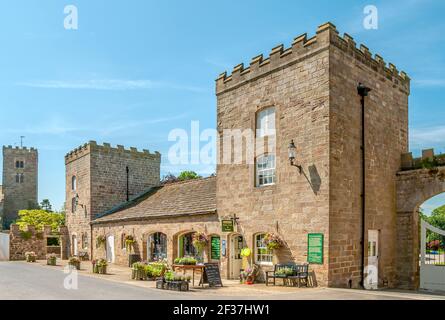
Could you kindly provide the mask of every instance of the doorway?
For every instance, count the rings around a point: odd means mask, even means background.
[[[109,235],[107,238],[106,245],[106,254],[107,262],[112,263],[116,262],[115,261],[115,257],[114,242],[114,237],[113,235]]]
[[[379,249],[379,230],[368,230],[368,262],[366,267],[364,271],[365,275],[365,279],[364,284],[365,288],[369,290],[373,290],[378,289],[378,271]]]
[[[230,275],[230,279],[239,279],[240,275],[240,272],[242,268],[242,261],[241,250],[246,246],[245,243],[243,236],[239,235],[233,235],[230,239],[230,260],[229,265]]]

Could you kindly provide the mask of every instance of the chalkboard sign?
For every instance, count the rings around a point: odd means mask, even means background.
[[[211,259],[214,260],[219,260],[220,258],[220,237],[218,236],[212,236],[211,239]]]
[[[200,284],[209,284],[209,286],[223,286],[222,283],[220,272],[219,265],[214,263],[205,263],[204,265],[204,269]]]

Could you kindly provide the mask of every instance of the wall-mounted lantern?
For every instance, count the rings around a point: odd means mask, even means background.
[[[296,155],[296,147],[293,140],[292,139],[288,147],[288,155],[291,167],[292,166],[294,166],[298,168],[301,175],[302,170],[302,166],[295,163]]]

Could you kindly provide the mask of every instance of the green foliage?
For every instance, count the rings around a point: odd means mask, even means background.
[[[424,159],[420,162],[420,166],[425,169],[431,169],[435,168],[439,165],[438,161],[436,157],[431,158],[433,159],[429,158]]]
[[[178,180],[181,181],[196,179],[202,178],[196,172],[192,171],[183,171],[183,173],[182,171],[178,177]]]
[[[58,230],[59,227],[64,225],[65,221],[65,217],[58,213],[54,212],[50,212],[43,210],[22,210],[18,212],[19,218],[16,223],[21,230],[26,230],[27,226],[30,225],[35,226],[37,231],[42,231],[44,226],[47,225],[51,226],[52,230],[54,231]]]
[[[189,257],[185,256],[187,257],[177,258],[174,261],[175,264],[182,265],[195,265],[197,264],[197,260],[196,259],[192,257]]]
[[[50,199],[43,199],[41,203],[40,202],[40,207],[41,209],[46,211],[48,212],[52,212],[52,206],[49,200]]]
[[[20,235],[22,239],[27,240],[31,239],[32,235],[33,234],[29,231],[20,231]]]
[[[165,273],[164,277],[166,281],[190,281],[191,279],[191,277],[186,275],[183,275],[175,273],[173,271],[169,271]]]
[[[421,218],[423,219],[430,224],[442,230],[445,230],[445,205],[442,206],[437,208],[433,210],[431,216],[427,216],[421,212],[420,213]],[[428,231],[427,236],[427,242],[430,242],[436,240],[440,240],[440,242],[445,243],[445,241],[444,237],[440,235],[433,232]]]
[[[167,265],[164,263],[151,263],[147,265],[146,265],[144,269],[144,270],[146,273],[148,278],[158,278],[162,276],[164,272],[167,268]]]
[[[99,235],[98,237],[97,235],[96,242],[96,248],[101,248],[102,246],[105,247],[106,241],[106,239],[104,235]]]

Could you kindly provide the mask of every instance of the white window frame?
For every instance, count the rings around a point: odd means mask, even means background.
[[[268,136],[275,135],[276,129],[275,120],[276,122],[276,111],[275,107],[272,106],[259,111],[257,114],[256,121],[257,137],[263,137]],[[262,126],[264,123],[264,127]]]
[[[72,191],[76,191],[77,189],[77,178],[76,176],[72,176],[71,181],[71,185]]]
[[[276,157],[274,153],[267,153],[257,157],[255,163],[255,174],[256,182],[255,182],[257,187],[261,187],[273,185],[276,183]],[[259,162],[262,160],[269,157],[273,157],[273,163],[274,164],[269,167],[266,166],[271,162],[271,159],[268,159],[264,168],[259,168],[260,163],[264,166],[264,162]],[[265,173],[268,178],[272,177],[272,181],[270,182],[265,183],[264,181],[264,177]],[[260,177],[261,173],[263,176],[263,181],[264,182],[260,183]]]
[[[255,263],[262,265],[273,265],[273,254],[272,250],[269,250],[265,244],[264,245],[264,241],[259,247],[259,237],[263,236],[263,238],[267,235],[264,233],[260,233],[255,235],[254,244],[254,251]],[[267,252],[263,254],[258,252],[259,249],[263,249]],[[264,261],[262,257],[267,257],[266,261],[265,259]]]

